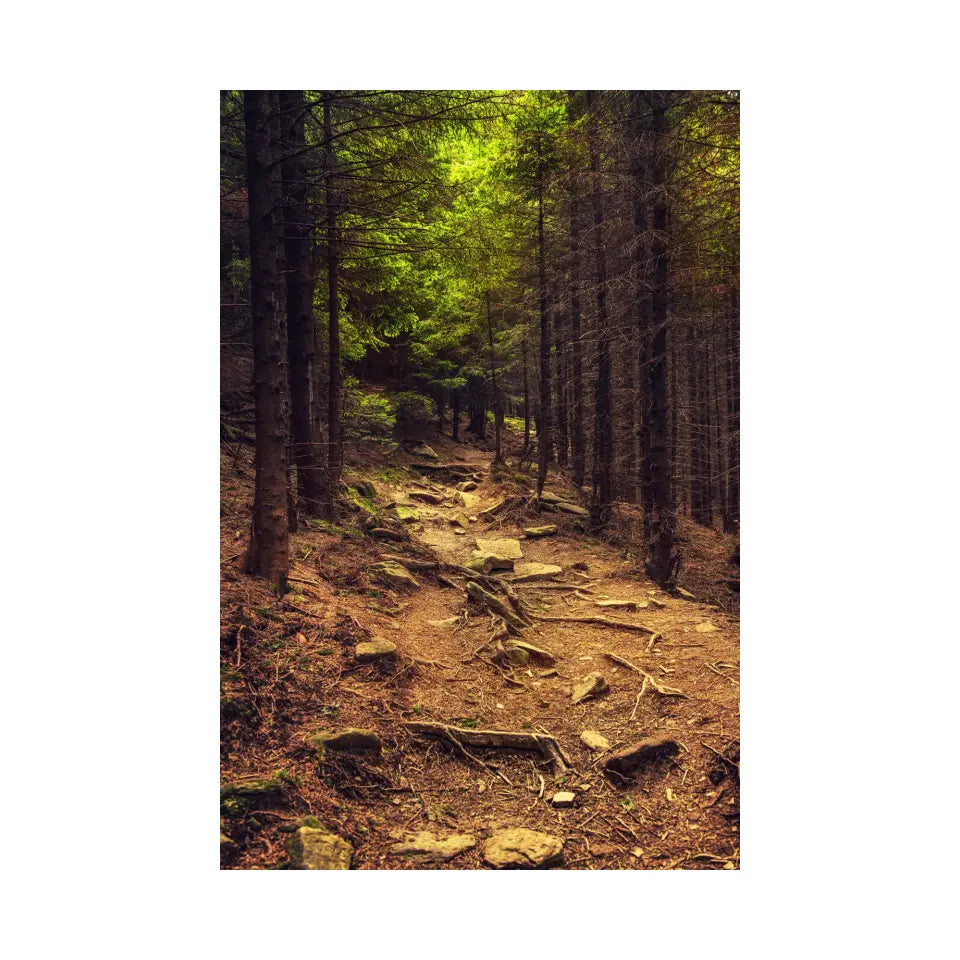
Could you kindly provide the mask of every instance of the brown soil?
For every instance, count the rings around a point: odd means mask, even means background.
[[[370,578],[369,567],[386,555],[403,553],[403,545],[378,543],[362,533],[349,512],[340,531],[308,526],[293,537],[293,592],[282,600],[242,571],[252,498],[250,451],[224,453],[221,516],[221,781],[282,773],[287,782],[283,798],[222,822],[236,847],[224,867],[271,870],[287,866],[286,831],[310,814],[354,845],[354,869],[473,869],[482,867],[480,844],[441,867],[417,864],[388,853],[390,845],[418,831],[472,833],[479,839],[498,827],[529,827],[564,839],[564,865],[570,869],[728,869],[739,868],[739,630],[735,595],[728,590],[733,539],[683,523],[683,585],[701,599],[693,601],[665,594],[645,579],[630,546],[635,517],[623,509],[610,543],[580,533],[576,517],[555,513],[512,515],[472,523],[466,536],[457,536],[446,518],[458,513],[474,514],[507,494],[530,492],[531,485],[512,469],[495,483],[490,477],[490,453],[465,444],[430,440],[444,462],[472,462],[483,476],[474,510],[410,501],[415,473],[396,483],[385,482],[366,454],[364,469],[348,471],[347,480],[372,479],[379,507],[393,500],[416,507],[422,518],[410,534],[449,562],[468,560],[476,537],[522,536],[522,524],[555,523],[558,535],[521,541],[525,560],[561,564],[562,584],[586,586],[592,593],[517,587],[532,613],[550,616],[598,616],[650,626],[663,637],[647,651],[649,635],[596,625],[538,621],[523,638],[557,655],[556,674],[544,677],[536,663],[515,669],[516,686],[474,653],[490,638],[490,619],[431,572],[417,573],[419,591],[389,590]],[[474,749],[471,761],[450,744],[413,737],[401,726],[404,720],[429,720],[472,727],[549,732],[555,736],[577,771],[554,780],[554,768],[533,753]],[[612,781],[579,738],[584,729],[599,730],[616,749],[644,736],[670,734],[682,745],[679,755],[643,772],[634,782]],[[375,729],[386,747],[383,756],[316,755],[304,742],[310,732],[344,726]],[[354,664],[352,646],[373,634],[395,641],[401,655],[392,669]],[[598,699],[572,705],[572,683],[595,670],[604,674],[611,691]],[[638,696],[644,677],[606,657],[608,652],[629,661],[686,697]],[[651,593],[666,605],[632,612],[597,608],[593,599],[648,599]],[[577,793],[576,807],[557,811],[548,801],[561,788]],[[563,479],[551,476],[548,488],[578,499]],[[399,454],[390,462],[393,480],[411,458]],[[428,623],[460,615],[456,627]],[[709,621],[719,630],[699,633],[696,626]],[[452,494],[453,484],[425,483]]]

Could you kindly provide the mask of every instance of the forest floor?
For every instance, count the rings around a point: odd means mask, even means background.
[[[429,441],[442,463],[468,464],[478,479],[477,489],[460,493],[455,484],[420,475],[410,467],[421,459],[401,450],[386,458],[355,448],[345,482],[373,482],[376,496],[356,504],[386,517],[394,503],[416,509],[418,519],[400,526],[400,542],[379,542],[362,529],[363,512],[347,512],[339,527],[314,520],[292,536],[292,592],[282,599],[242,571],[253,495],[251,451],[223,452],[221,495],[221,784],[268,780],[267,789],[221,793],[221,856],[226,869],[288,869],[288,840],[309,816],[353,845],[353,869],[482,869],[485,837],[502,828],[527,827],[563,841],[561,865],[569,869],[739,869],[739,631],[737,595],[728,586],[736,572],[728,563],[736,539],[682,522],[682,584],[696,599],[662,592],[646,579],[629,540],[637,518],[621,510],[613,542],[587,536],[580,516],[536,511],[533,480],[515,465],[491,477],[491,451],[442,438]],[[519,538],[525,562],[558,564],[564,572],[551,579],[512,587],[534,619],[520,639],[552,653],[556,662],[495,663],[492,618],[464,594],[466,579],[450,569],[412,571],[418,586],[392,587],[380,582],[371,567],[389,556],[465,564],[479,538]],[[530,750],[486,749],[422,736],[404,727],[409,722],[438,722],[467,732],[484,728],[554,736],[568,763],[553,762]],[[610,752],[591,750],[580,741],[583,730],[599,731],[614,751],[645,737],[668,736],[678,744],[677,752],[624,777],[603,769]],[[425,830],[438,839],[467,834],[478,842],[445,863],[423,862],[390,849]],[[346,727],[375,731],[383,746],[382,754],[318,750],[307,742],[311,735]],[[375,664],[357,663],[353,647],[374,637],[391,640],[397,655]],[[609,686],[609,691],[575,705],[570,692],[583,677],[597,671]],[[541,620],[537,617],[596,617],[646,627],[658,634],[603,624]],[[546,488],[575,504],[583,500],[563,476],[551,473]],[[479,512],[509,494],[523,499],[486,522]],[[554,535],[525,539],[523,526],[557,525]],[[551,801],[558,790],[574,793],[573,807],[557,809]],[[636,600],[636,610],[597,606],[597,601]],[[432,505],[410,497],[419,491],[443,500]],[[465,519],[465,533],[456,533],[451,518]]]

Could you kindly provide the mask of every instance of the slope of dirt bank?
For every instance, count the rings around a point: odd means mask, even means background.
[[[568,868],[731,869],[739,867],[739,627],[730,595],[722,588],[734,542],[707,531],[683,530],[686,563],[697,572],[698,596],[721,598],[721,605],[664,594],[643,578],[638,561],[620,546],[586,537],[577,515],[507,509],[486,522],[479,513],[506,495],[530,498],[530,480],[511,471],[490,476],[490,453],[467,445],[430,441],[441,461],[468,464],[480,481],[464,502],[455,477],[431,479],[404,466],[423,460],[403,453],[378,470],[369,456],[346,480],[373,482],[376,500],[357,503],[387,517],[391,502],[417,510],[415,522],[395,526],[410,541],[377,542],[359,528],[363,513],[348,513],[341,528],[312,523],[293,537],[293,592],[281,600],[241,570],[253,491],[249,453],[223,455],[221,641],[222,783],[272,777],[269,791],[222,803],[223,866],[246,869],[287,868],[290,833],[309,815],[352,844],[354,869],[483,868],[484,839],[497,829],[527,827],[563,841],[562,864]],[[385,585],[370,570],[386,556],[437,558],[454,566],[469,561],[478,538],[520,538],[522,561],[560,565],[560,576],[512,588],[534,620],[521,639],[552,654],[556,662],[497,663],[491,618],[463,593],[467,580],[449,569],[413,571],[418,587]],[[571,769],[526,750],[474,748],[412,734],[403,724],[433,720],[466,731],[490,728],[555,736]],[[676,756],[659,760],[627,778],[603,770],[610,752],[596,753],[579,740],[584,729],[599,732],[615,750],[647,736],[668,736],[677,742]],[[439,838],[466,833],[479,841],[445,863],[424,863],[389,851],[393,845],[425,830]],[[312,733],[343,728],[374,730],[383,744],[382,754],[318,751],[307,742]],[[381,666],[356,662],[355,645],[372,637],[393,641],[398,654]],[[570,692],[583,677],[599,671],[609,691],[574,705]],[[595,623],[535,619],[602,617],[660,634]],[[552,475],[547,488],[577,504],[576,491]],[[523,526],[556,524],[557,534],[525,539]],[[574,793],[573,806],[558,810],[550,801],[559,790]],[[613,600],[638,601],[640,610],[598,605]],[[442,498],[438,504],[409,496],[417,492]],[[465,521],[465,532],[457,535],[450,519]]]

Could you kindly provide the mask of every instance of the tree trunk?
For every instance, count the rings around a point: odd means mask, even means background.
[[[522,342],[523,388],[524,443],[523,457],[525,458],[530,449],[531,441],[531,420],[528,363],[528,352],[527,329],[525,324],[524,334]]]
[[[647,574],[656,582],[668,586],[675,583],[680,559],[675,554],[676,515],[672,491],[669,439],[669,419],[668,344],[667,317],[669,271],[666,232],[668,209],[666,189],[666,123],[664,97],[659,91],[652,91],[651,96],[654,157],[652,165],[652,187],[654,192],[652,249],[653,267],[652,326],[651,356],[648,368],[648,416],[650,443],[648,468],[651,478],[652,511],[646,561]]]
[[[342,471],[341,397],[342,389],[342,376],[340,350],[339,309],[339,241],[337,219],[337,199],[335,189],[335,170],[336,158],[332,136],[331,103],[334,95],[331,91],[324,96],[323,106],[327,247],[329,362],[328,377],[328,462],[324,512],[329,519],[335,516],[335,500],[339,488]]]
[[[537,145],[538,162],[537,181],[538,221],[537,234],[540,326],[539,361],[540,372],[539,395],[540,401],[539,420],[537,425],[538,435],[538,467],[537,490],[538,497],[542,492],[546,481],[551,439],[550,408],[551,389],[550,380],[550,334],[547,304],[544,234],[544,172],[539,139]]]
[[[286,428],[283,411],[285,389],[284,374],[283,324],[277,305],[277,263],[279,239],[277,216],[280,198],[277,181],[272,131],[276,97],[271,91],[244,91],[250,242],[255,412],[255,493],[251,541],[247,556],[248,571],[271,581],[281,594],[285,589],[289,568],[289,543],[286,474]]]
[[[314,432],[312,410],[313,403],[315,326],[313,312],[313,276],[309,236],[309,217],[304,157],[305,141],[305,107],[303,91],[280,91],[280,104],[284,147],[282,163],[284,206],[284,244],[286,265],[287,342],[290,385],[293,452],[297,470],[297,494],[300,505],[310,514],[318,513],[323,499],[323,468]]]
[[[461,393],[459,389],[453,391],[452,404],[452,439],[456,442],[460,442],[461,399]]]
[[[503,463],[502,452],[503,404],[497,384],[495,351],[489,289],[485,294],[487,327],[490,353],[489,363],[492,388],[495,419],[495,453],[494,464]]]
[[[610,353],[610,333],[607,300],[606,256],[603,235],[603,214],[595,114],[591,119],[589,138],[590,166],[592,181],[590,198],[593,216],[594,236],[594,257],[596,278],[597,342],[597,375],[595,387],[595,420],[593,486],[590,507],[590,521],[593,530],[600,531],[609,524],[612,506],[611,476],[612,472],[611,366]],[[587,91],[588,108],[593,112],[593,93]]]
[[[580,239],[579,206],[576,183],[570,192],[570,332],[572,360],[572,425],[571,438],[572,480],[579,489],[583,487],[585,476],[584,402],[583,387],[583,353],[581,322],[580,281],[579,267]]]
[[[728,350],[726,375],[727,383],[728,450],[727,511],[724,524],[726,532],[734,532],[739,530],[739,508],[740,502],[739,479],[739,294],[738,288],[734,286],[731,291],[731,342]]]

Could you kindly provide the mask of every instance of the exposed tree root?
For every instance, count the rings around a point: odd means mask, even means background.
[[[651,689],[660,695],[686,697],[684,693],[674,688],[662,685],[650,674],[623,658],[606,651],[603,656],[643,676],[644,678],[638,699],[646,693],[647,689]]]
[[[483,730],[451,727],[440,723],[420,721],[408,721],[404,725],[410,732],[445,739],[454,743],[460,742],[472,747],[529,750],[537,751],[544,759],[556,763],[561,770],[569,769],[569,765],[565,756],[554,737],[545,733],[534,733],[518,731]]]
[[[535,620],[554,622],[567,622],[582,623],[617,628],[629,631],[657,634],[655,629],[642,625],[625,623],[598,616],[577,617],[569,616],[552,616],[532,615]]]

